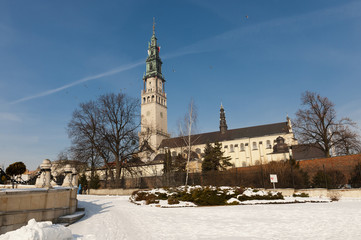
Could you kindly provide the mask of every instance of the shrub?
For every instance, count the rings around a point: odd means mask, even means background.
[[[326,182],[327,180],[327,185],[331,181],[330,177],[321,170],[319,170],[314,176],[312,180],[313,186],[313,187],[318,188],[326,188]]]
[[[193,201],[194,203],[200,206],[208,206],[213,205],[211,206],[218,205],[225,205],[226,203],[226,194],[222,193],[220,193],[216,190],[211,190],[209,187],[202,189],[196,189],[192,191],[192,195]]]
[[[293,197],[309,197],[309,194],[308,193],[298,192],[296,193],[295,194],[294,192]]]
[[[273,194],[270,192],[269,191],[267,195],[255,195],[251,196],[243,195],[238,196],[238,200],[240,201],[257,200],[273,200],[284,199],[284,198],[281,192],[277,192],[276,194]]]
[[[341,195],[339,194],[340,193],[334,192],[330,194],[330,200],[333,201],[339,201],[341,199]]]
[[[171,195],[168,199],[168,204],[172,205],[173,204],[179,204],[179,200],[176,198],[172,196]]]
[[[167,193],[155,193],[157,194],[157,198],[161,200],[167,200],[168,198],[168,197]]]

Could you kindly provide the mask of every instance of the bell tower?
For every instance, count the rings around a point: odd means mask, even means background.
[[[162,62],[159,56],[160,48],[157,42],[157,39],[155,35],[155,24],[153,18],[153,32],[150,43],[148,45],[148,56],[146,60],[146,71],[143,77],[143,89],[141,92],[141,123],[140,142],[140,146],[144,145],[144,143],[148,143],[148,146],[155,150],[156,150],[164,138],[169,138],[169,134],[167,132],[167,97],[165,91],[165,79],[162,73]]]

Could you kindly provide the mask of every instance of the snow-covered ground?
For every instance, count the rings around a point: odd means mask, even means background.
[[[136,205],[129,202],[129,196],[104,196],[78,195],[79,207],[86,207],[86,216],[78,222],[70,226],[74,239],[98,239],[102,240],[109,239],[178,239],[344,239],[361,239],[361,199],[343,199],[337,202],[325,203],[307,203],[272,205],[244,205],[213,207],[175,208],[162,208]]]

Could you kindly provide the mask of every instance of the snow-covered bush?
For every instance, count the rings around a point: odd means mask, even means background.
[[[258,200],[271,200],[284,199],[284,198],[281,192],[277,192],[273,191],[269,192],[261,190],[254,189],[248,188],[243,193],[243,194],[238,195],[237,198],[239,201]]]
[[[293,197],[309,197],[309,195],[310,194],[301,192],[297,192],[293,194]]]

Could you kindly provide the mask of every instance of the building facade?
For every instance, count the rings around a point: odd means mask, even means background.
[[[204,148],[207,143],[221,142],[225,156],[230,156],[233,167],[245,167],[275,161],[286,160],[290,158],[290,151],[288,146],[296,145],[297,143],[293,133],[290,119],[287,116],[287,121],[278,123],[229,130],[227,126],[225,111],[222,105],[220,111],[220,120],[219,131],[192,135],[191,137],[192,167],[193,171],[199,171],[204,153]],[[140,156],[143,162],[159,161],[166,150],[170,151],[172,156],[175,157],[180,154],[186,157],[188,150],[186,142],[182,137],[170,138],[167,128],[167,96],[165,92],[165,79],[162,73],[162,62],[159,55],[160,50],[155,33],[154,24],[153,27],[153,33],[148,48],[148,56],[146,60],[146,72],[143,78],[143,89],[141,93],[141,118],[140,147],[142,152]]]

